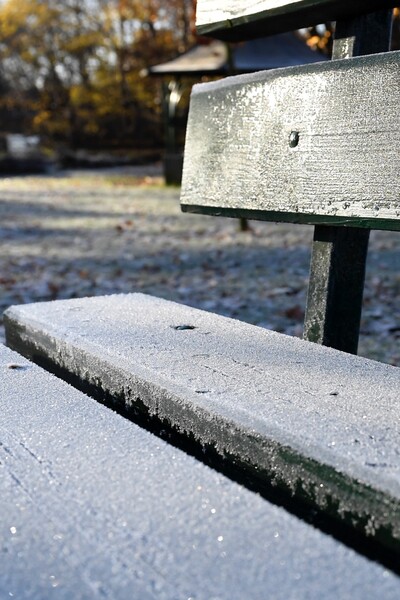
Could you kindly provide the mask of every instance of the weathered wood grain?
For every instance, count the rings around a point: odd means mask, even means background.
[[[302,27],[313,25],[324,21],[341,19],[381,9],[394,7],[398,5],[398,0],[322,0],[253,0],[249,2],[244,0],[227,0],[217,3],[213,0],[197,0],[197,30],[202,35],[211,35],[220,39],[235,40],[267,35],[267,34],[293,30]]]
[[[192,93],[186,144],[181,200],[183,211],[267,220],[319,224],[328,224],[400,230],[400,77],[400,52],[382,54],[241,76],[195,86]]]
[[[1,509],[0,522],[1,544],[0,599],[17,598],[24,600],[176,600],[217,598],[221,600],[311,598],[337,599],[352,598],[396,600],[400,595],[400,578],[284,511],[109,410],[0,345],[0,475]]]
[[[129,294],[33,304],[9,308],[5,315],[7,341],[15,349],[102,398],[109,398],[126,413],[148,415],[168,432],[181,432],[186,438],[224,459],[226,465],[260,487],[272,485],[295,499],[296,503],[308,502],[316,511],[350,526],[353,540],[356,532],[372,540],[398,560],[400,555],[400,464],[398,458],[400,427],[400,370],[217,315],[141,294]],[[242,593],[240,599],[254,598]]]

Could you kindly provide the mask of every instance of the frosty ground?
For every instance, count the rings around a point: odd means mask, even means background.
[[[164,187],[158,165],[143,169],[128,168],[116,171],[61,173],[56,176],[29,176],[0,179],[1,242],[0,299],[1,313],[8,305],[46,300],[126,292],[144,292],[243,320],[287,334],[301,336],[304,313],[313,227],[252,222],[250,232],[240,232],[237,220],[182,214],[179,207],[179,187]],[[368,263],[359,354],[400,367],[400,232],[372,232]]]

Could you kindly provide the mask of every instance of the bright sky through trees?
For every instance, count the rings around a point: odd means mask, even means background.
[[[144,116],[149,118],[159,110],[159,96],[155,84],[144,79],[140,74],[143,68],[169,58],[186,49],[191,35],[190,23],[193,17],[192,3],[184,0],[71,0],[6,0],[0,4],[0,84],[2,88],[1,104],[10,108],[17,106],[32,117],[30,124],[33,131],[75,144],[81,143],[83,135],[103,138],[109,136],[111,128],[124,128],[126,135],[135,135],[137,122]]]

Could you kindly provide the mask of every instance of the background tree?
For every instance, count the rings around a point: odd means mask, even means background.
[[[160,109],[157,85],[141,75],[145,67],[167,59],[186,49],[191,40],[191,22],[193,18],[193,3],[186,0],[21,0],[7,0],[0,7],[0,79],[7,89],[2,95],[2,106],[15,112],[24,111],[24,128],[57,142],[76,147],[99,145],[140,145],[144,139],[159,135],[159,128],[156,119]]]

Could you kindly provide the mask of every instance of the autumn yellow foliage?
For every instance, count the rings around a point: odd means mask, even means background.
[[[81,145],[89,141],[95,143],[138,135],[144,120],[151,123],[160,111],[160,92],[157,83],[141,75],[145,67],[173,57],[190,43],[192,10],[185,0],[17,0],[6,0],[0,7],[0,84],[3,88],[0,107],[13,106],[25,111],[32,130],[50,138],[74,145]]]

